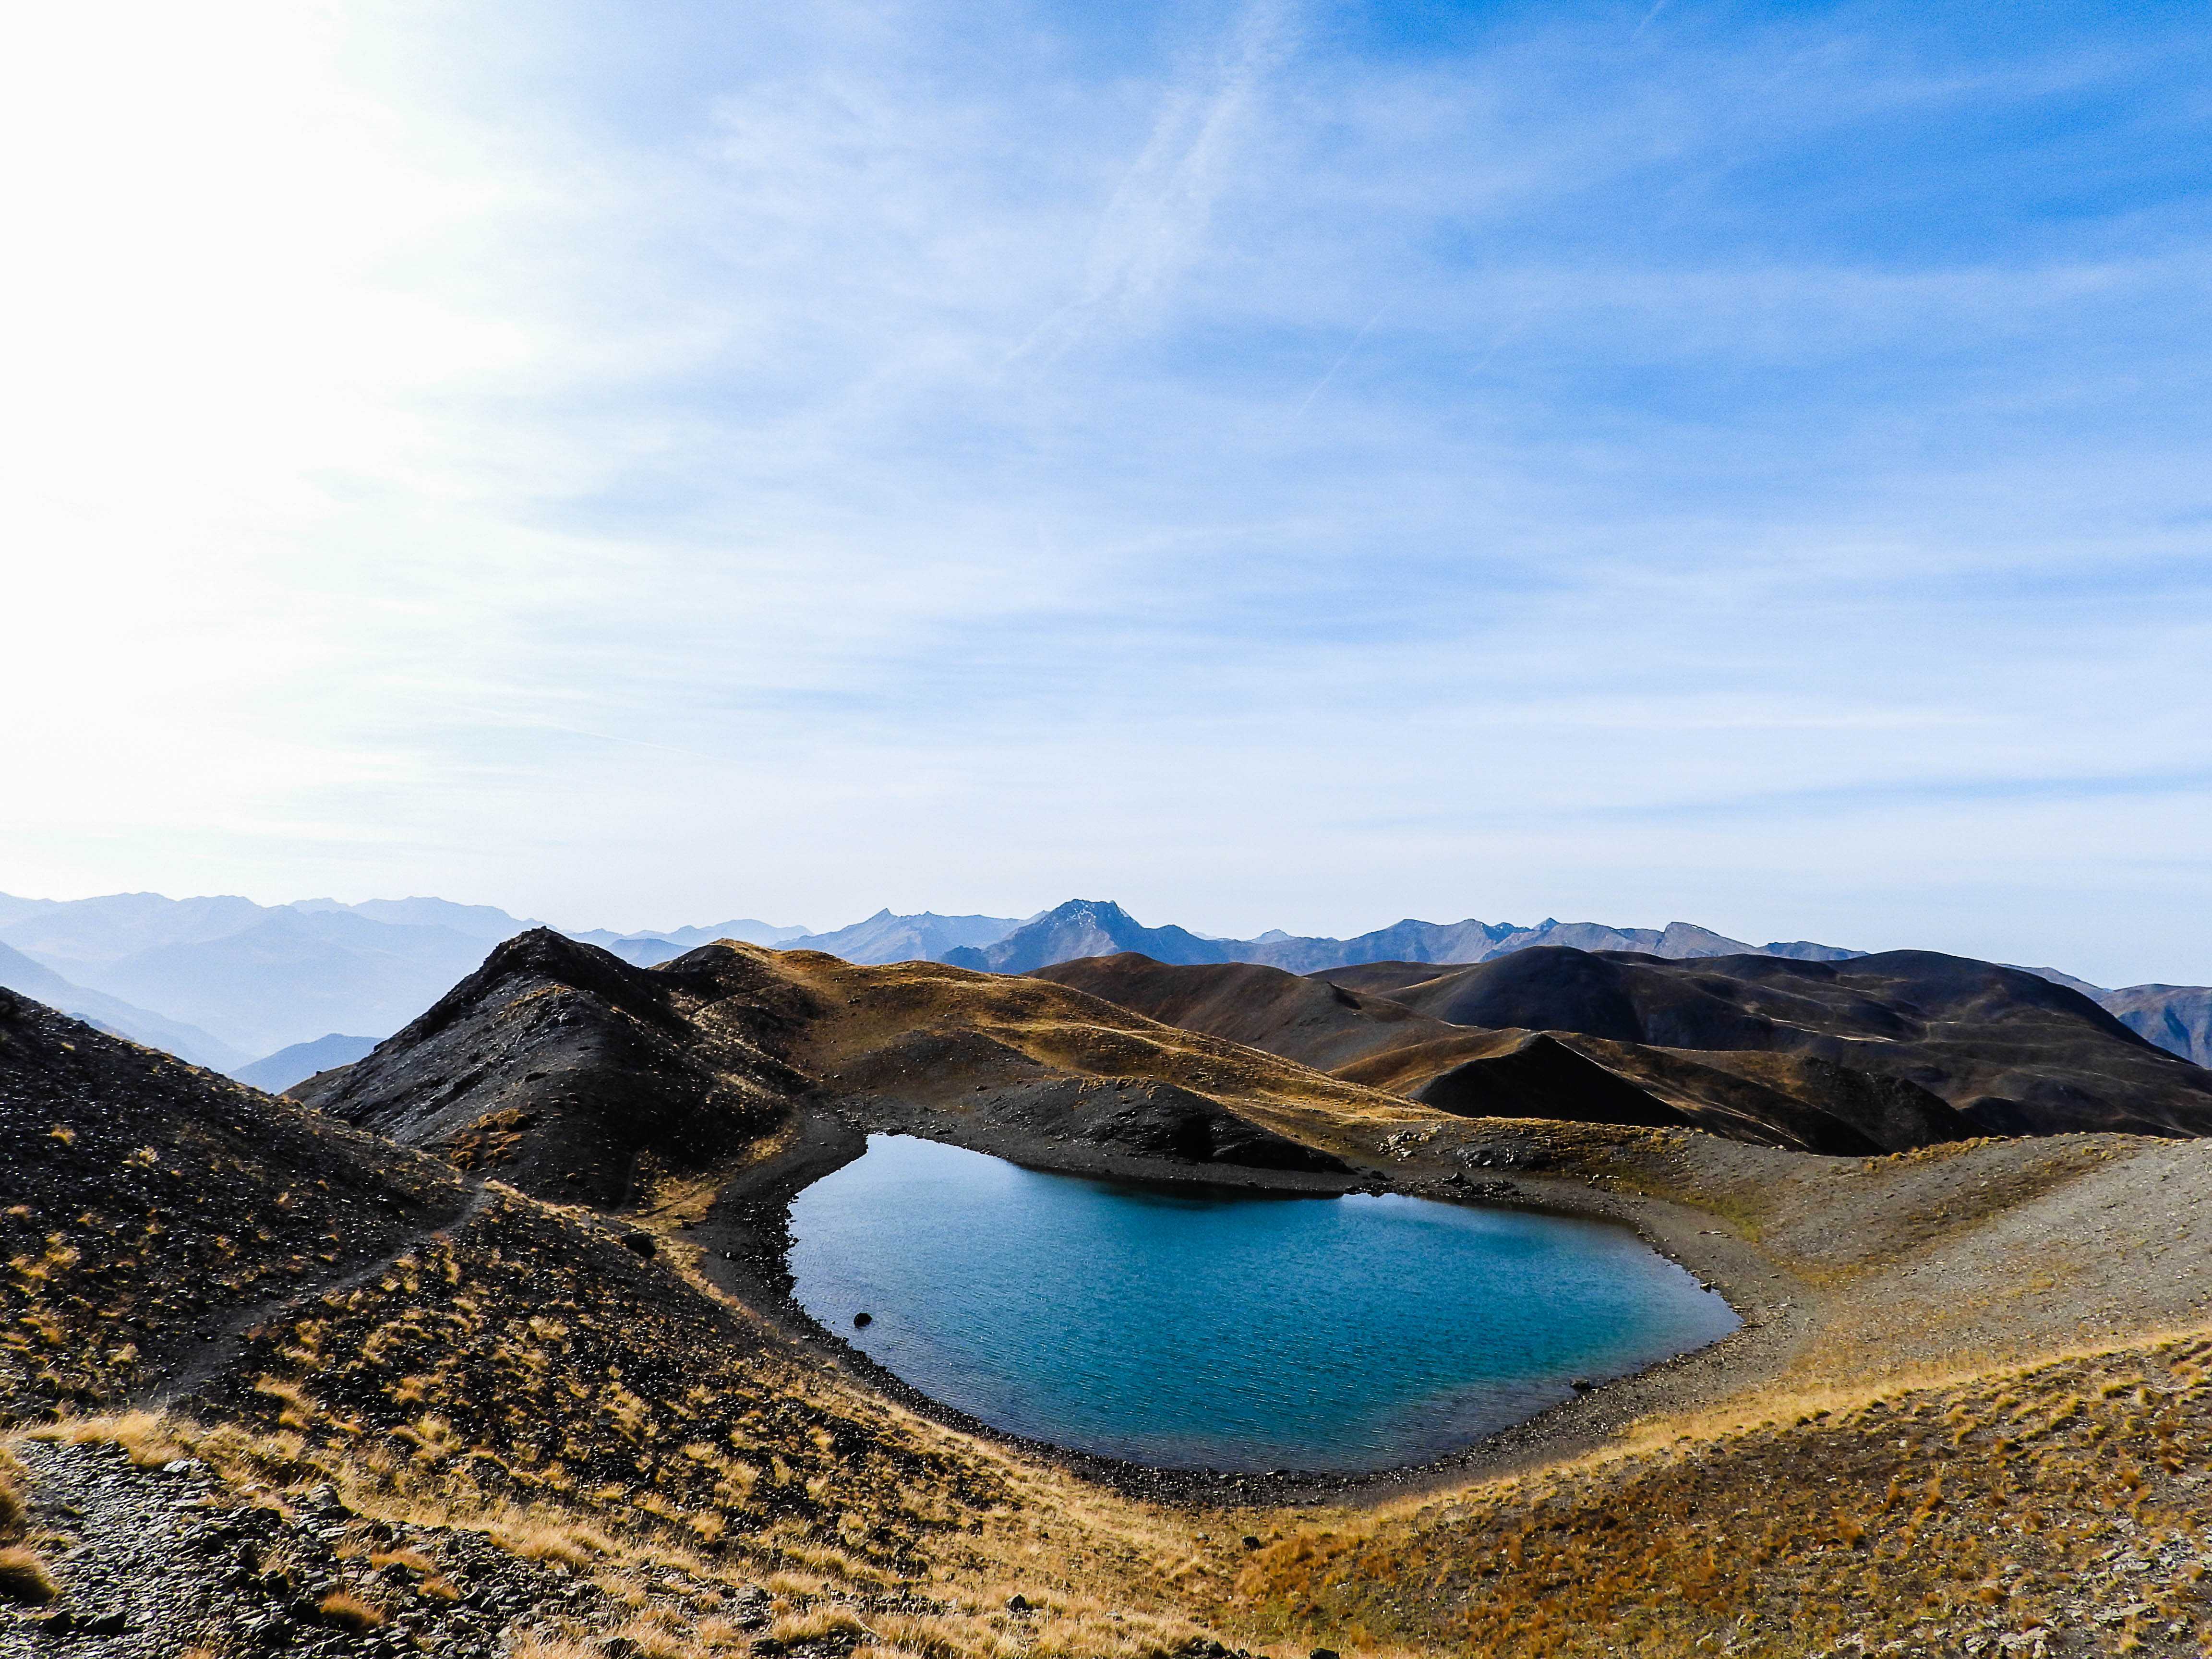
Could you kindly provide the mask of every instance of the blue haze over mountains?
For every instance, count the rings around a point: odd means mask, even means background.
[[[235,896],[173,899],[145,892],[63,902],[0,896],[0,984],[132,1039],[273,1091],[356,1058],[428,1007],[502,940],[539,924],[494,908],[423,897],[346,904],[324,898],[267,907]],[[668,930],[570,933],[639,965],[653,966],[716,939],[825,951],[862,964],[927,959],[997,973],[1020,973],[1079,957],[1133,951],[1172,964],[1255,962],[1302,974],[1382,960],[1467,964],[1537,945],[1632,951],[1675,959],[1754,954],[1818,961],[1848,959],[1863,951],[1802,940],[1751,945],[1683,921],[1653,929],[1546,920],[1534,925],[1407,920],[1346,940],[1270,932],[1251,939],[1216,939],[1175,926],[1145,927],[1111,901],[1073,900],[1028,918],[878,913],[826,933],[745,918]],[[2051,969],[2034,970],[2087,992],[2145,1037],[2199,1064],[2212,1064],[2212,989],[2154,985],[2103,991]]]

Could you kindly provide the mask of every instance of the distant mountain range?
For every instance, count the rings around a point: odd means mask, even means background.
[[[2212,1068],[2212,988],[2147,984],[2095,994],[2094,1000],[2130,1029],[2149,1041],[2200,1066]]]
[[[306,1066],[290,1081],[337,1062],[337,1047],[375,1042],[406,1024],[478,965],[493,945],[539,925],[494,908],[424,896],[346,904],[324,898],[267,907],[235,896],[175,899],[142,892],[68,902],[0,896],[0,983],[111,1031],[258,1083]],[[1002,974],[1021,974],[1076,958],[1136,951],[1170,964],[1255,963],[1298,974],[1379,962],[1478,963],[1543,945],[1682,959],[1751,955],[1824,963],[1852,960],[1864,952],[1802,940],[1753,945],[1681,921],[1656,930],[1547,919],[1537,924],[1404,921],[1347,939],[1269,932],[1250,939],[1214,939],[1176,926],[1145,927],[1111,901],[1073,900],[1030,917],[878,914],[824,933],[748,918],[668,930],[571,932],[637,966],[653,966],[717,939],[826,952],[861,965],[928,959]],[[2027,970],[2085,992],[2148,1040],[2203,1064],[2212,1064],[2212,989],[2147,985],[2106,992],[2048,968]]]
[[[1534,945],[1564,945],[1590,951],[1631,951],[1675,959],[1749,954],[1820,961],[1847,960],[1865,952],[1803,941],[1753,945],[1687,923],[1670,923],[1665,929],[1619,928],[1595,923],[1563,923],[1550,918],[1533,927],[1469,920],[1445,925],[1410,920],[1348,939],[1272,933],[1247,940],[1208,938],[1176,927],[1145,927],[1114,902],[1074,899],[1011,929],[992,944],[951,949],[936,958],[951,964],[1002,973],[1025,973],[1064,961],[1133,951],[1170,964],[1255,962],[1299,973],[1373,962],[1478,963]]]
[[[74,983],[43,963],[0,943],[0,984],[108,1032],[148,1046],[161,1048],[209,1069],[222,1070],[243,1061],[246,1056],[201,1029],[162,1016],[111,995]]]
[[[421,899],[343,906],[324,899],[270,908],[231,896],[172,901],[155,894],[131,894],[64,902],[0,897],[0,940],[70,981],[206,1033],[224,1053],[224,1069],[334,1030],[387,1036],[478,963],[493,945],[525,926],[494,908]],[[135,1039],[155,1042],[125,1017],[112,1023]]]
[[[0,897],[0,983],[133,1039],[258,1083],[248,1063],[343,1032],[371,1043],[405,1024],[475,968],[494,945],[539,924],[491,907],[422,897],[345,904],[323,898],[266,907],[237,896],[177,899],[142,892],[67,902]],[[632,959],[656,963],[713,939],[731,937],[775,945],[807,932],[747,919],[662,933],[619,934],[603,930],[577,935]]]
[[[781,927],[750,919],[736,919],[724,922],[671,930],[618,934],[607,930],[571,932],[567,936],[599,945],[638,966],[653,966],[702,945],[726,939],[784,949],[809,936],[804,927]],[[535,924],[508,919],[510,927],[501,938],[511,937]]]

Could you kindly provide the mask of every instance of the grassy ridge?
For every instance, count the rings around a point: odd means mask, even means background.
[[[1807,1396],[1763,1402],[1794,1418],[1649,1443],[1381,1514],[1337,1515],[1273,1535],[1237,1576],[1232,1597],[1256,1632],[1358,1650],[1400,1646],[1471,1654],[1729,1651],[1798,1654],[1889,1644],[1973,1653],[2020,1644],[2192,1651],[2212,1637],[2201,1581],[2212,1562],[2201,1482],[2212,1442],[2212,1338],[2197,1335],[1849,1403]]]

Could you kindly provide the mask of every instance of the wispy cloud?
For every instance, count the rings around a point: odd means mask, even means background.
[[[1139,326],[1169,304],[1171,289],[1201,255],[1217,202],[1250,175],[1250,161],[1238,152],[1254,122],[1267,78],[1295,51],[1289,0],[1249,0],[1228,31],[1198,49],[1165,89],[1148,138],[1107,202],[1091,239],[1087,272],[1079,296],[1039,326],[1015,352],[1062,350],[1109,317],[1120,326]]]
[[[824,924],[883,902],[1025,911],[1083,888],[1217,931],[1357,928],[1404,913],[1689,915],[1735,932],[1948,944],[2121,977],[2212,975],[2177,896],[2212,893],[2176,828],[2205,764],[2204,294],[2200,44],[2146,17],[2084,13],[1994,43],[1968,8],[1485,9],[1425,36],[1396,8],[818,5],[777,14],[582,1],[553,10],[495,3],[462,32],[428,10],[266,8],[202,40],[148,3],[113,50],[61,16],[46,61],[94,64],[126,94],[96,107],[63,75],[17,112],[77,137],[31,202],[14,293],[25,391],[10,528],[44,554],[19,583],[7,690],[40,715],[11,741],[48,798],[8,824],[9,887],[236,886],[261,894],[441,889],[542,915],[778,914]],[[2183,779],[2158,800],[2028,786],[2100,775]],[[1929,896],[1972,864],[1985,921]]]

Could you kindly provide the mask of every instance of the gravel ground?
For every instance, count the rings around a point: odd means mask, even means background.
[[[64,1593],[55,1604],[0,1615],[0,1656],[69,1655],[70,1659],[167,1659],[198,1646],[238,1653],[373,1656],[420,1652],[457,1659],[490,1659],[517,1632],[535,1627],[610,1628],[631,1615],[583,1576],[510,1556],[480,1533],[362,1522],[325,1490],[290,1513],[213,1489],[204,1466],[188,1461],[140,1469],[116,1446],[26,1441],[16,1452],[32,1476],[36,1531]],[[675,1588],[723,1598],[740,1626],[765,1603],[765,1594],[703,1585]],[[372,1629],[328,1604],[340,1592],[374,1609]]]

